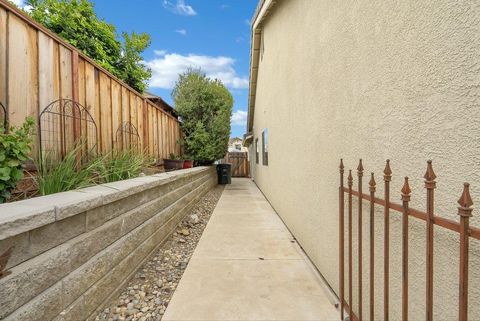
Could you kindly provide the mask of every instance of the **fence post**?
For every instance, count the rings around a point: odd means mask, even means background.
[[[408,321],[408,224],[409,206],[410,196],[411,190],[408,181],[408,177],[405,177],[404,184],[402,190],[401,189],[402,195],[403,210],[402,221],[402,321]]]
[[[353,181],[352,170],[349,170],[348,181],[348,255],[349,259],[348,276],[349,282],[348,286],[349,296],[349,318],[353,321],[353,303],[352,280],[352,224],[352,191]]]
[[[374,226],[374,200],[376,188],[376,183],[374,178],[374,174],[372,171],[371,178],[369,183],[370,199],[370,296],[370,320],[373,321],[374,319],[374,237],[375,233]]]
[[[426,221],[427,231],[426,236],[427,240],[426,259],[426,321],[433,321],[433,262],[434,240],[433,241],[434,233],[434,189],[436,188],[436,184],[435,180],[436,176],[433,170],[432,162],[430,159],[427,163],[427,169],[424,176],[425,180],[425,187],[427,190],[427,214]]]
[[[469,191],[469,184],[464,182],[464,187],[462,195],[458,201],[459,206],[458,209],[458,214],[460,217],[460,257],[459,280],[459,321],[468,321],[468,272],[469,250],[469,219],[472,215],[472,208],[470,208],[473,204]]]
[[[363,169],[362,159],[360,159],[359,164],[357,168],[358,184],[358,191],[359,195],[358,200],[358,321],[362,321],[362,236],[362,181],[363,173],[364,167]]]
[[[339,277],[340,291],[339,289],[340,295],[340,308],[341,320],[344,320],[344,170],[343,159],[341,159],[339,168],[340,176],[339,199]]]
[[[385,199],[384,214],[384,274],[384,321],[389,321],[389,234],[390,230],[389,225],[390,195],[390,184],[392,173],[390,166],[390,160],[387,159],[386,164],[384,171],[384,195]]]

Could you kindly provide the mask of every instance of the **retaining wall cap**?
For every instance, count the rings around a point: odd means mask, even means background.
[[[111,197],[118,193],[118,190],[114,188],[107,186],[105,184],[101,185],[98,185],[80,189],[76,192],[85,193],[99,195],[101,195],[103,199],[110,197]]]
[[[0,240],[29,231],[30,230],[55,222],[55,209],[53,205],[54,204],[42,205],[37,202],[32,202],[34,199],[24,201],[0,205]]]

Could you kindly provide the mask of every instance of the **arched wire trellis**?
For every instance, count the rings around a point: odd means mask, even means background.
[[[137,128],[130,122],[126,121],[126,122],[121,123],[116,132],[116,136],[117,148],[122,149],[138,150],[139,146],[140,138]]]
[[[0,130],[7,130],[7,114],[6,109],[2,103],[0,101]]]
[[[80,148],[83,159],[88,159],[88,157],[97,152],[97,127],[93,118],[87,109],[80,104],[70,99],[59,99],[49,104],[40,114],[38,120],[38,131],[40,146],[39,144],[41,158],[48,157],[48,159],[62,159],[70,151],[75,148]]]

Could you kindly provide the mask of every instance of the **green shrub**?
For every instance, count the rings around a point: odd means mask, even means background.
[[[34,120],[29,116],[21,127],[10,126],[8,133],[4,128],[0,128],[0,203],[4,202],[11,196],[11,192],[15,189],[16,184],[23,178],[23,162],[27,160],[31,150],[32,136],[34,128]]]
[[[228,148],[228,143],[230,132],[230,121],[232,113],[233,97],[225,86],[218,80],[214,80],[207,78],[205,74],[198,70],[191,69],[180,75],[172,93],[176,110],[182,121],[181,125],[184,136],[183,145],[186,155],[200,164],[209,164],[218,159],[223,158]]]

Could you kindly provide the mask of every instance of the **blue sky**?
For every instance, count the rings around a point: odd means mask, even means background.
[[[199,67],[211,77],[220,78],[227,86],[233,95],[235,101],[231,137],[245,134],[248,97],[249,55],[250,45],[250,20],[257,4],[257,0],[142,0],[130,1],[108,0],[93,0],[98,15],[116,26],[118,32],[126,31],[147,32],[152,36],[152,44],[143,57],[154,73],[150,85],[150,91],[161,96],[172,104],[170,93],[178,74],[190,66]]]

